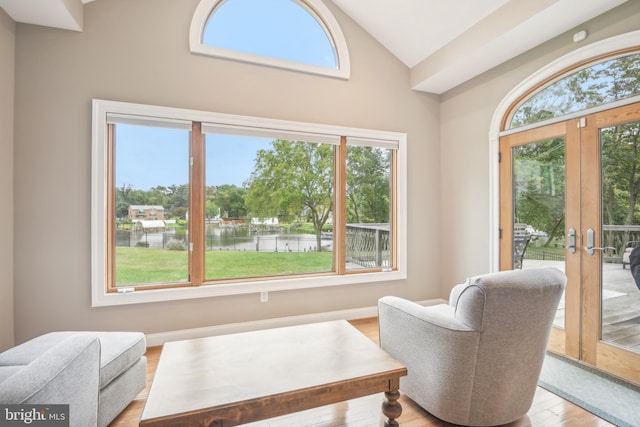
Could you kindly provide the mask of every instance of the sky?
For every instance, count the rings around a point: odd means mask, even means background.
[[[116,187],[128,186],[145,191],[157,186],[179,185],[188,183],[189,151],[189,132],[184,130],[117,124],[116,129],[116,176]],[[210,134],[205,136],[206,164],[206,185],[214,185],[231,184],[240,187],[250,175],[253,168],[257,150],[271,148],[271,139],[224,135],[214,135]]]
[[[228,0],[215,10],[206,26],[203,38],[204,44],[333,68],[337,66],[335,53],[324,30],[304,8],[292,0]],[[189,131],[118,124],[116,134],[116,187],[131,186],[136,189],[147,190],[156,186],[180,185],[188,182]],[[257,149],[268,148],[270,140],[256,138],[215,135],[207,135],[207,185],[231,184],[241,186],[251,173]]]
[[[210,18],[203,34],[203,44],[262,55],[285,59],[331,68],[337,68],[336,55],[328,37],[323,29],[309,12],[292,0],[228,0],[216,9]]]

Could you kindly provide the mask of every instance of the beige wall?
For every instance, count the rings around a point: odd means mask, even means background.
[[[0,351],[12,346],[14,342],[14,311],[13,222],[13,169],[14,135],[13,129],[14,115],[14,92],[15,38],[16,27],[14,21],[0,8]]]
[[[151,333],[345,309],[374,306],[381,295],[394,294],[413,299],[438,298],[440,223],[439,194],[440,188],[439,117],[438,97],[410,91],[408,69],[332,4],[328,4],[343,28],[351,56],[352,75],[349,82],[189,54],[188,47],[189,25],[198,0],[104,0],[86,4],[83,33],[19,24],[16,37],[15,220],[15,334],[19,342],[49,330],[78,329],[109,329],[138,330]],[[269,303],[260,303],[258,294],[116,307],[90,308],[90,200],[91,98],[151,104],[237,114],[402,132],[408,133],[409,277],[406,281],[269,293]]]
[[[487,243],[490,233],[489,202],[490,192],[489,179],[489,129],[494,112],[501,101],[512,89],[530,75],[550,62],[586,44],[619,34],[640,29],[640,1],[631,1],[603,15],[470,81],[444,94],[441,99],[441,137],[442,229],[447,237],[442,240],[443,257],[442,274],[442,293],[447,294],[451,284],[464,280],[468,276],[488,271],[490,262]],[[572,34],[585,28],[589,34],[588,39],[579,44],[573,43]]]

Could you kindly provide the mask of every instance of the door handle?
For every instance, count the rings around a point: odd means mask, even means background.
[[[594,247],[595,235],[595,233],[593,229],[589,228],[587,231],[587,245],[584,249],[589,255],[593,255],[596,249],[597,250],[608,250],[606,249],[612,250],[615,252],[617,252],[616,248],[612,247]]]
[[[570,228],[568,234],[568,244],[566,247],[571,253],[575,253],[576,251],[576,231],[574,228]]]

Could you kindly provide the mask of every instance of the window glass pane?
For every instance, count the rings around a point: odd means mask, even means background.
[[[292,61],[329,68],[337,68],[337,57],[333,44],[324,29],[310,12],[294,0],[226,0],[215,8],[205,27],[202,42],[205,45]]]
[[[356,270],[364,268],[391,268],[391,202],[392,198],[391,189],[391,149],[366,146],[347,146],[347,168],[346,172],[347,180],[347,211],[346,244],[347,270]]]
[[[557,81],[537,92],[524,102],[516,111],[512,118],[509,128],[514,128],[548,119],[626,98],[640,94],[640,53],[612,59],[575,72]]]
[[[556,267],[564,270],[564,262],[567,242],[565,242],[566,186],[565,138],[554,138],[518,146],[512,148],[513,168],[513,268],[524,269],[542,267]],[[560,327],[565,317],[559,316],[554,324]]]
[[[638,203],[640,192],[640,120],[600,129],[602,172],[602,188],[600,192],[602,208],[602,234],[600,242],[603,248],[600,260],[602,275],[601,304],[601,339],[631,351],[640,352],[638,344],[637,333],[640,317],[639,295],[640,285],[634,249],[640,245],[640,211]],[[630,272],[622,272],[628,268]],[[619,264],[621,260],[622,270]]]
[[[176,282],[188,281],[188,244],[187,233],[189,190],[189,132],[185,130],[122,124],[115,124],[114,152],[115,216],[115,252],[114,269],[116,286]]]
[[[205,280],[246,277],[266,276],[333,271],[333,246],[332,229],[333,207],[333,145],[309,142],[215,134],[206,134],[206,191]]]

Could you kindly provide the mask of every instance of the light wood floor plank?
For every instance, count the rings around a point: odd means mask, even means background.
[[[380,406],[385,396],[372,395],[361,398],[296,413],[246,425],[252,427],[363,427],[382,426],[384,421],[380,412]],[[577,406],[539,387],[538,388],[531,408],[526,416],[503,427],[547,427],[566,426],[605,427],[613,425]],[[146,387],[126,409],[111,423],[110,427],[137,427],[152,380],[156,370],[161,351],[161,346],[148,348],[146,354],[148,359]],[[405,396],[401,396],[400,401],[404,410],[398,421],[402,427],[453,427],[455,426],[435,418]],[[379,344],[377,318],[352,320],[351,323],[374,342]]]

